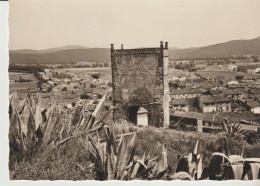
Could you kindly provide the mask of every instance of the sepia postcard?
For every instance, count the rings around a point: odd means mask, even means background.
[[[244,180],[243,184],[252,183],[259,184],[260,172],[260,0],[228,0],[79,0],[9,0],[9,26],[8,67],[9,87],[6,107],[8,142],[8,176],[11,182],[22,180],[33,181],[47,180],[58,181],[63,180],[76,182],[89,180],[102,181],[111,180],[132,181],[145,181],[148,185],[147,181],[164,180],[168,184],[185,184],[189,181],[199,184],[209,181]]]

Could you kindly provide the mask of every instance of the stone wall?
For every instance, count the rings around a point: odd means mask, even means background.
[[[129,110],[133,107],[144,107],[148,112],[149,125],[169,127],[169,98],[168,75],[168,44],[164,45],[161,41],[161,46],[158,48],[130,49],[123,49],[115,50],[112,44],[111,47],[111,60],[112,76],[113,98],[113,102],[114,106],[118,104],[123,103],[120,107],[114,111],[114,120],[123,119],[129,120]]]

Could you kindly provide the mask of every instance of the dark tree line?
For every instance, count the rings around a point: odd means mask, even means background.
[[[39,65],[22,65],[10,64],[9,67],[9,72],[21,72],[32,73],[32,74],[40,72],[44,72],[44,68],[46,67]]]

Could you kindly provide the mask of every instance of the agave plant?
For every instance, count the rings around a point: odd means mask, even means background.
[[[259,175],[260,162],[260,158],[243,158],[242,156],[238,155],[232,155],[226,156],[225,154],[217,152],[216,152],[211,155],[213,156],[218,156],[222,158],[222,164],[214,166],[223,166],[224,168],[224,170],[221,175],[218,176],[222,179],[229,180],[231,179],[242,180],[254,179],[252,180],[259,179],[258,173]],[[249,172],[250,170],[252,175],[249,176]]]
[[[16,92],[12,92],[10,95],[9,114],[10,125],[9,130],[9,141],[11,149],[13,149],[12,154],[18,155],[22,154],[21,157],[28,157],[38,152],[44,156],[45,154],[50,152],[66,142],[71,139],[86,135],[86,133],[94,133],[99,130],[103,128],[102,122],[112,109],[107,113],[99,120],[97,120],[97,116],[101,109],[105,100],[106,94],[103,97],[98,104],[93,113],[89,113],[85,118],[84,109],[85,109],[83,105],[78,103],[75,108],[75,111],[73,112],[72,119],[68,127],[69,134],[65,137],[62,135],[64,131],[64,124],[59,122],[62,112],[59,107],[56,103],[51,104],[51,106],[42,112],[41,98],[38,95],[35,101],[29,94],[24,103],[22,108],[19,112],[16,103]],[[58,123],[62,125],[56,133],[58,133],[58,137],[54,135],[54,129],[58,124]]]
[[[198,149],[198,141],[197,141],[194,148],[193,152],[189,153],[188,155],[184,154],[181,156],[179,156],[176,165],[177,163],[176,173],[178,173],[174,176],[178,175],[182,177],[180,178],[184,177],[190,180],[194,179],[195,180],[200,179],[202,174],[202,155],[197,153]],[[179,173],[180,172],[185,172],[189,174],[189,177],[187,174],[183,173]],[[193,179],[190,179],[191,178]]]
[[[131,179],[143,179],[150,180],[165,179],[169,179],[169,174],[171,170],[171,168],[172,167],[168,166],[167,159],[167,150],[163,144],[161,155],[153,158],[150,158],[150,151],[146,156],[146,153],[143,154],[142,158],[136,157],[135,158],[133,162],[134,166],[134,171],[130,170],[129,172],[131,173]]]
[[[132,137],[128,144],[125,144],[124,136],[123,138],[122,136],[119,143],[117,146],[116,138],[115,134],[113,132],[109,132],[109,130],[107,130],[107,139],[105,143],[100,141],[98,137],[97,143],[93,140],[91,136],[88,136],[93,150],[90,150],[90,151],[94,158],[95,166],[98,177],[98,179],[103,180],[125,179],[126,175],[127,175],[127,171],[130,167],[129,168],[130,163],[133,159],[134,153],[135,133]]]
[[[238,180],[259,179],[258,175],[259,175],[260,162],[260,158],[245,158],[243,157],[244,151],[244,147],[241,153],[241,155],[229,155],[226,138],[224,138],[225,140],[225,149],[224,154],[222,148],[219,148],[219,152],[215,152],[212,154],[212,158],[208,168],[207,166],[208,171],[208,175],[209,179],[214,180],[228,180],[233,179]]]
[[[99,102],[92,114],[88,112],[86,116],[85,112],[85,108],[83,104],[82,106],[82,103],[78,102],[75,107],[74,112],[73,112],[71,121],[69,124],[69,130],[71,134],[64,137],[62,135],[62,131],[64,130],[64,126],[62,124],[60,131],[59,131],[54,144],[48,149],[47,154],[61,145],[72,139],[78,138],[82,138],[84,139],[89,135],[95,136],[99,131],[103,129],[105,125],[103,121],[105,118],[114,108],[111,108],[106,114],[98,120],[99,111],[100,112],[103,106],[104,102],[106,98],[106,93]]]
[[[37,152],[40,148],[43,149],[46,147],[50,138],[51,132],[54,125],[59,119],[59,111],[54,102],[51,106],[47,111],[46,114],[47,121],[42,120],[40,97],[37,97],[36,102],[30,97],[27,97],[21,110],[18,113],[18,108],[16,105],[16,92],[12,92],[10,96],[9,115],[10,124],[9,129],[9,139],[10,147],[14,150],[16,154],[20,154],[25,155],[28,157]]]
[[[91,144],[92,148],[90,151],[94,159],[96,171],[98,176],[98,180],[122,180],[145,179],[157,179],[160,177],[162,177],[167,170],[167,150],[163,147],[162,153],[160,157],[150,158],[150,152],[147,156],[145,152],[141,159],[135,155],[135,146],[136,134],[135,132],[118,135],[117,136],[107,128],[105,128],[106,138],[102,140],[98,138],[96,143],[90,135],[89,140]],[[131,139],[127,143],[126,141],[125,136]],[[157,162],[154,160],[158,160]]]
[[[225,118],[223,122],[221,122],[221,126],[223,131],[227,134],[228,137],[234,137],[236,134],[240,132],[241,128],[240,124],[238,123],[233,123],[229,121],[229,120]]]

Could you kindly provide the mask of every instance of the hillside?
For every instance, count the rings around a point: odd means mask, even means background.
[[[90,61],[110,61],[110,49],[106,48],[87,48],[82,46],[72,45],[74,46],[69,46],[53,48],[42,50],[10,50],[10,62],[18,64],[34,63],[35,64],[50,64],[71,62]],[[254,39],[248,40],[235,40],[223,43],[202,47],[195,47],[184,49],[180,49],[173,47],[169,49],[169,57],[181,57],[198,58],[218,56],[231,55],[260,55],[260,37]]]
[[[45,53],[39,52],[25,53],[25,51],[22,52],[22,53],[11,51],[9,57],[10,57],[10,61],[11,63],[22,64],[32,63],[37,64],[48,64],[65,63],[70,62],[91,61],[102,61],[106,60],[109,61],[110,59],[110,53],[109,49],[103,48],[88,48],[84,49],[72,49],[60,50],[52,52],[43,52]]]
[[[169,52],[169,56],[182,57],[205,57],[212,56],[233,55],[260,55],[260,37],[257,38],[249,40],[235,40],[223,43],[208,46],[197,48],[192,48],[176,50],[170,50]]]
[[[13,53],[29,54],[38,54],[47,53],[59,51],[63,50],[76,49],[88,49],[88,48],[83,46],[77,45],[68,45],[66,46],[58,47],[45,49],[41,50],[23,49],[19,50],[11,50],[8,52]]]

